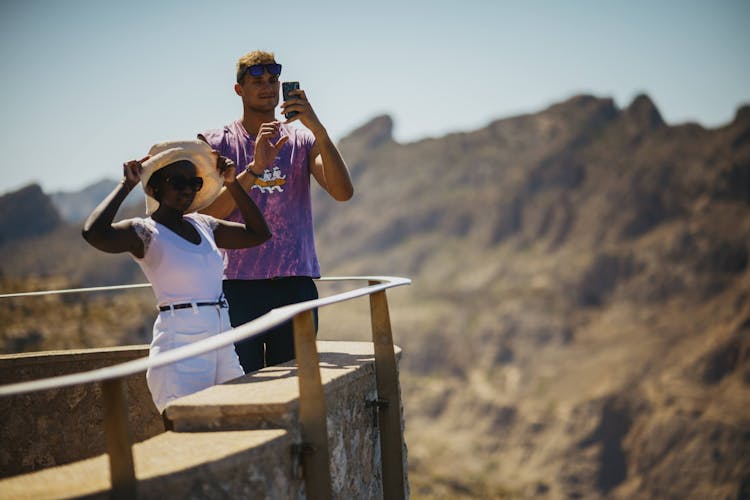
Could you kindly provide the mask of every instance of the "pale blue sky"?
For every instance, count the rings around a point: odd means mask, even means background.
[[[151,144],[162,140],[192,138],[198,130],[218,127],[240,116],[240,102],[232,90],[236,59],[255,47],[273,51],[285,68],[281,79],[299,80],[320,118],[337,140],[378,114],[389,113],[395,120],[395,139],[404,142],[480,128],[493,120],[537,110],[581,92],[613,98],[621,108],[640,92],[648,93],[671,125],[694,120],[709,128],[728,123],[739,105],[750,101],[750,1],[603,1],[445,1],[311,2],[195,1],[5,0],[0,1],[0,139],[3,153],[0,194],[37,181],[47,191],[79,189],[104,177],[119,178],[123,161],[146,153]]]

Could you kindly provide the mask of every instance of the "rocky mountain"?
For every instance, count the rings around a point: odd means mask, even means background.
[[[32,278],[37,279],[65,277],[66,282],[82,286],[140,282],[144,279],[137,265],[127,255],[108,255],[91,248],[81,237],[82,220],[69,221],[85,207],[89,207],[86,215],[109,193],[115,182],[103,181],[76,193],[47,195],[35,184],[0,197],[0,247],[3,257],[0,267],[0,276],[16,279]],[[133,192],[115,217],[119,219],[143,214],[143,193]],[[104,190],[99,201],[93,197],[96,190]],[[78,200],[82,205],[77,208],[72,208],[72,200]],[[61,217],[58,207],[67,212],[67,217]],[[68,201],[58,204],[61,196]]]
[[[748,264],[750,223],[750,107],[740,108],[731,124],[709,131],[696,124],[667,125],[648,96],[640,96],[622,110],[610,99],[580,95],[537,113],[495,121],[480,130],[404,144],[393,141],[391,119],[381,116],[352,133],[340,145],[356,180],[355,200],[342,206],[317,193],[317,241],[326,274],[395,274],[413,277],[411,288],[392,292],[397,341],[404,347],[405,408],[414,490],[418,495],[443,497],[602,498],[748,498],[750,486],[750,307]],[[337,311],[338,335],[357,330],[359,318]]]
[[[349,134],[339,145],[355,179],[355,198],[343,205],[314,189],[317,249],[325,275],[384,274],[410,276],[414,285],[388,292],[396,342],[403,347],[402,378],[412,494],[416,498],[750,498],[750,274],[747,269],[750,228],[750,107],[741,107],[732,122],[715,129],[665,123],[653,101],[642,95],[622,110],[610,99],[580,95],[535,113],[498,120],[481,129],[403,144],[394,141],[391,117],[378,117]],[[28,312],[29,302],[0,303],[6,350],[118,343],[146,337],[153,312],[146,297],[129,303],[123,296],[45,302],[45,311]],[[144,280],[130,260],[87,249],[74,225],[64,225],[49,233],[2,244],[4,288],[43,287],[46,279],[86,285]],[[320,338],[368,339],[368,303],[356,301],[320,310]],[[128,306],[115,339],[106,313]],[[63,307],[75,313],[49,315]],[[321,295],[334,285],[320,284]],[[40,329],[49,322],[57,332]]]
[[[8,241],[23,240],[47,234],[53,231],[61,225],[62,221],[58,213],[48,197],[43,192],[39,185],[33,184],[15,192],[0,196],[0,244]]]
[[[82,222],[70,223],[60,216],[51,196],[44,194],[37,184],[0,197],[0,254],[4,255],[0,263],[0,294],[140,282],[146,281],[136,263],[126,255],[110,255],[94,250],[81,237]],[[153,295],[148,288],[134,293],[111,292],[93,295],[58,295],[41,297],[0,299],[0,350],[5,353],[148,343],[153,317]],[[118,217],[132,217],[143,210],[124,207]]]

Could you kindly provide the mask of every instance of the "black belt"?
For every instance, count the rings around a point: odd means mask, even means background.
[[[193,303],[180,303],[176,304],[161,306],[159,308],[160,311],[168,311],[172,309],[184,309],[193,307]],[[225,299],[222,298],[220,301],[214,302],[196,302],[195,306],[199,307],[204,306],[218,306],[222,308],[228,308],[228,304]]]

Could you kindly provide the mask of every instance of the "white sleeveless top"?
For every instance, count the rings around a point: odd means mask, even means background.
[[[192,213],[184,216],[196,229],[201,238],[200,244],[193,244],[151,218],[131,218],[132,225],[144,244],[145,253],[142,259],[133,256],[134,260],[138,263],[151,284],[157,300],[157,307],[165,305],[190,302],[215,302],[221,298],[224,263],[222,253],[215,244],[213,231],[219,222],[214,218],[204,214]]]

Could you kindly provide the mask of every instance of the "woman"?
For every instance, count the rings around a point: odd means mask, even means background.
[[[219,248],[243,248],[258,245],[269,239],[271,235],[262,214],[235,178],[235,168],[232,161],[220,156],[204,142],[196,140],[161,143],[151,148],[148,156],[139,161],[128,161],[123,165],[124,177],[119,184],[92,213],[84,224],[83,236],[94,248],[111,253],[129,252],[140,266],[151,284],[157,299],[158,316],[154,324],[150,356],[206,338],[231,328],[222,291],[223,258]],[[216,351],[147,371],[147,383],[157,409],[162,412],[169,401],[240,376],[244,374],[232,344]],[[224,184],[243,215],[244,224],[220,220],[194,212],[212,203]],[[146,195],[147,218],[132,218],[113,223],[116,212],[128,194],[140,180]]]

